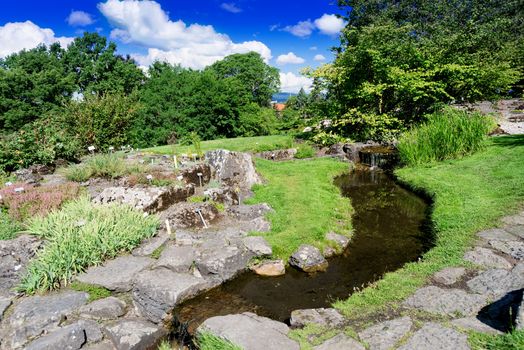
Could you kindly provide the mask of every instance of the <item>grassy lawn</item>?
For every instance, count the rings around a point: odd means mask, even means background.
[[[268,183],[254,187],[255,196],[248,203],[257,203],[266,202],[276,211],[268,216],[272,226],[271,231],[263,235],[273,247],[274,256],[285,260],[302,244],[312,244],[322,249],[328,244],[324,237],[327,232],[332,231],[343,234],[349,234],[350,228],[350,218],[352,210],[348,199],[341,196],[339,190],[333,183],[333,177],[349,169],[347,163],[329,159],[300,160],[281,162],[275,162],[257,159],[256,164],[257,169]]]
[[[421,262],[408,264],[400,270],[388,274],[380,281],[345,300],[336,302],[335,306],[348,317],[360,317],[392,308],[422,285],[430,275],[447,266],[456,266],[464,264],[463,254],[473,242],[477,231],[497,225],[501,216],[513,213],[522,208],[524,197],[524,135],[492,138],[485,149],[473,155],[462,159],[437,163],[427,167],[421,166],[403,168],[396,171],[398,177],[415,188],[423,189],[434,197],[434,211],[432,215],[436,233],[435,247],[425,254]]]
[[[288,135],[272,135],[270,136],[248,137],[242,137],[230,139],[220,139],[207,141],[203,141],[201,145],[203,153],[204,152],[217,149],[226,149],[232,151],[247,152],[249,151],[258,152],[292,147],[293,141],[293,137]],[[144,151],[159,154],[181,154],[185,153],[187,154],[194,153],[194,147],[190,145],[186,146],[177,144],[178,145],[167,145],[144,149]]]

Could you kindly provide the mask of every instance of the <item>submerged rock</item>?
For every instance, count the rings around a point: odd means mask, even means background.
[[[293,266],[306,272],[310,272],[325,271],[328,266],[328,262],[321,253],[319,249],[313,246],[309,245],[301,245],[291,256],[289,259],[289,264]]]
[[[307,324],[315,324],[326,327],[332,328],[341,326],[344,322],[344,318],[338,311],[333,308],[319,308],[317,309],[301,309],[292,311],[290,321],[290,325],[293,327],[299,328],[303,327]]]
[[[285,274],[285,263],[281,260],[274,260],[270,261],[265,261],[250,268],[257,274],[262,276],[273,277],[280,276]]]
[[[216,150],[205,153],[205,160],[210,164],[214,171],[218,180],[230,187],[237,187],[241,190],[248,190],[255,184],[262,183],[260,176],[257,174],[251,155],[247,153],[233,152],[225,150]]]

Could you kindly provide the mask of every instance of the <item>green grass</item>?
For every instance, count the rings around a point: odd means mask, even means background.
[[[142,174],[148,171],[148,166],[137,163],[128,163],[123,159],[121,154],[115,153],[109,154],[99,154],[88,158],[85,162],[62,169],[61,171],[69,181],[83,182],[93,177],[110,178],[117,178],[125,175],[134,174]]]
[[[286,135],[273,135],[269,136],[249,137],[242,137],[230,139],[222,139],[206,141],[201,142],[201,151],[204,152],[217,149],[226,149],[231,151],[248,152],[258,152],[292,147],[293,141],[292,136]],[[196,151],[192,145],[186,146],[176,144],[178,145],[168,145],[144,149],[145,152],[149,152],[157,154],[188,154],[193,153]]]
[[[155,234],[159,219],[155,216],[143,216],[143,213],[130,207],[121,205],[99,205],[91,203],[88,197],[82,197],[63,206],[61,210],[52,212],[46,218],[36,217],[28,222],[28,232],[41,237],[47,242],[28,266],[28,270],[19,287],[20,291],[30,294],[40,291],[51,290],[67,285],[74,275],[84,271],[90,266],[101,264],[105,260],[116,256],[121,253],[130,251],[138,245],[145,238],[151,237]]]
[[[22,226],[17,222],[11,219],[9,215],[2,209],[0,207],[0,240],[8,240],[16,237],[17,233],[22,230]]]
[[[521,208],[524,198],[524,172],[522,168],[524,161],[524,135],[491,138],[486,149],[466,158],[438,163],[430,166],[407,167],[396,171],[398,177],[415,188],[426,191],[435,198],[432,218],[435,228],[435,246],[417,263],[410,263],[400,270],[386,274],[384,278],[346,300],[336,302],[335,306],[349,317],[358,317],[395,307],[425,282],[428,277],[444,267],[464,264],[463,255],[473,242],[477,231],[494,226],[503,215],[513,213]]]
[[[80,282],[75,281],[70,284],[70,289],[77,291],[85,292],[89,294],[88,302],[90,302],[101,299],[111,296],[111,291],[105,288],[98,286]]]
[[[474,333],[470,334],[469,339],[471,346],[472,350],[519,350],[524,349],[524,330],[517,331],[513,331],[513,332],[501,335],[491,335],[480,333]]]
[[[492,117],[483,115],[479,113],[470,113],[449,107],[429,116],[426,122],[405,133],[400,137],[398,145],[399,155],[403,163],[412,166],[450,159],[454,159],[467,155],[472,154],[483,148],[488,134],[496,125]]]
[[[267,215],[271,223],[271,231],[267,233],[256,233],[265,237],[272,246],[274,257],[286,259],[302,244],[313,244],[321,249],[329,244],[325,239],[325,234],[332,230],[341,234],[349,234],[350,228],[350,216],[352,212],[349,199],[342,197],[339,190],[333,183],[333,177],[349,169],[347,163],[342,162],[331,159],[318,159],[303,161],[293,161],[279,162],[257,159],[255,165],[268,184],[254,186],[254,197],[247,201],[252,204],[266,202],[276,211]]]
[[[207,332],[199,333],[197,338],[198,348],[201,350],[242,350],[242,348],[236,345],[235,345],[228,341]]]

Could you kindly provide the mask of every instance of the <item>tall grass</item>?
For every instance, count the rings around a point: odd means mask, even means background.
[[[87,197],[82,197],[63,206],[61,210],[52,212],[45,218],[36,217],[28,223],[28,232],[41,237],[47,241],[43,249],[38,252],[36,258],[29,264],[27,272],[19,287],[20,291],[30,294],[40,291],[56,289],[63,285],[67,285],[75,274],[82,272],[90,266],[102,263],[105,259],[112,258],[123,252],[130,251],[144,239],[154,235],[158,224],[158,218],[154,216],[144,217],[142,212],[135,210],[128,206],[116,205],[99,205],[91,203]]]
[[[203,332],[198,334],[197,338],[198,348],[201,350],[241,350],[242,348],[224,339],[214,335],[208,332]]]
[[[90,158],[84,163],[72,166],[64,169],[63,172],[68,180],[79,182],[87,181],[91,177],[111,178],[115,178],[134,173],[145,173],[148,169],[147,165],[143,165],[138,163],[127,163],[120,155],[113,153],[109,154],[102,154],[96,155]]]
[[[398,147],[400,158],[403,163],[410,166],[457,158],[471,154],[483,148],[488,134],[494,128],[494,122],[493,118],[476,113],[470,113],[449,107],[429,116],[426,122],[405,133],[400,137]]]

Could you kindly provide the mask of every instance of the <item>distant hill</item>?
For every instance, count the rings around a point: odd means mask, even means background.
[[[272,100],[277,102],[280,103],[284,103],[292,96],[296,96],[297,94],[295,93],[285,92],[282,92],[275,94],[272,96]]]

